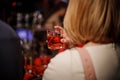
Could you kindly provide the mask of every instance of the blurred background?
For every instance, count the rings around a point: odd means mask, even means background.
[[[15,26],[15,22],[13,22],[13,21],[17,15],[19,13],[23,14],[21,15],[29,14],[30,17],[32,17],[31,13],[32,14],[36,11],[40,12],[44,17],[44,18],[48,17],[49,13],[50,15],[52,11],[56,6],[60,6],[59,3],[61,2],[68,3],[68,0],[28,0],[30,1],[24,0],[0,0],[0,19],[1,19],[8,23],[13,27]]]
[[[25,62],[24,66],[25,70],[25,73],[24,80],[41,80],[42,78],[43,73],[46,68],[48,63],[49,63],[50,59],[62,50],[54,50],[48,49],[46,40],[47,40],[46,34],[46,30],[51,28],[56,25],[64,26],[62,25],[68,2],[68,0],[0,0],[0,20],[2,20],[8,24],[14,29],[16,33],[19,37],[21,41],[22,49],[23,49],[22,53],[24,56]]]

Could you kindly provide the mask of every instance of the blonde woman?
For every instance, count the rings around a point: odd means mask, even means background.
[[[120,0],[69,0],[69,4],[67,10],[64,20],[64,29],[67,36],[67,39],[65,35],[64,38],[66,40],[73,45],[85,44],[80,48],[87,50],[89,54],[92,61],[92,62],[96,77],[97,80],[120,80],[116,78],[118,78],[119,64],[119,59],[118,54],[120,54],[120,51],[116,49],[120,47],[120,4]],[[46,69],[44,73],[43,80],[85,80],[85,70],[84,70],[80,54],[78,50],[79,48],[76,46],[73,47],[69,49],[67,49],[54,57],[49,64],[47,69]]]

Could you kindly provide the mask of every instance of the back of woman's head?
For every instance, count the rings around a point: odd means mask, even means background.
[[[120,0],[69,0],[69,2],[67,10],[64,21],[64,27],[66,32],[70,38],[73,43],[78,44],[82,43],[85,44],[85,43],[90,41],[98,43],[110,43],[108,42],[120,43],[120,10]]]

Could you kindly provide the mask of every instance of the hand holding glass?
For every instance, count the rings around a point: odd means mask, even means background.
[[[48,48],[53,50],[60,49],[64,47],[64,43],[61,42],[61,40],[63,37],[61,34],[61,30],[58,28],[53,28],[55,29],[51,29],[47,30],[47,40]]]

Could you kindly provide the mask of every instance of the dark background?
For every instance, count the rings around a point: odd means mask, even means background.
[[[5,22],[7,18],[8,17],[12,15],[10,14],[14,15],[14,13],[20,12],[24,13],[28,13],[32,12],[36,10],[38,10],[45,15],[46,15],[46,14],[49,10],[49,9],[53,7],[56,0],[0,0],[0,19],[4,20]]]

